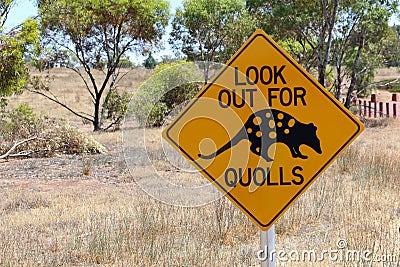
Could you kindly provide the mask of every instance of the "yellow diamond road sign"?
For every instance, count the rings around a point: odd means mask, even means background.
[[[363,124],[345,108],[324,88],[265,33],[258,29],[233,56],[164,130],[163,137],[200,171],[209,180],[263,230],[268,230],[317,178],[350,144],[363,130]]]

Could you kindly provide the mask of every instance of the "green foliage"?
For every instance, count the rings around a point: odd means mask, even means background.
[[[350,84],[347,93],[347,99],[345,106],[350,107],[350,94],[365,95],[370,94],[374,86],[371,86],[375,73],[376,68],[384,66],[384,57],[385,51],[390,44],[385,40],[390,37],[391,33],[388,23],[389,18],[393,15],[398,5],[398,1],[388,1],[384,2],[376,0],[369,1],[357,1],[353,3],[349,3],[343,7],[343,12],[348,14],[347,19],[340,18],[339,31],[345,38],[336,38],[335,43],[334,56],[337,66],[343,66],[343,72],[338,74],[339,75],[350,77]]]
[[[400,84],[398,83],[394,83],[396,84],[390,84],[389,87],[389,92],[396,93],[400,93]]]
[[[282,40],[278,40],[278,44],[286,51],[301,65],[306,69],[309,71],[314,68],[315,70],[316,66],[312,64],[311,63],[315,57],[315,48],[317,44],[315,42],[309,43],[308,42],[304,43],[291,38],[289,38]]]
[[[276,41],[285,45],[285,50],[303,66],[306,70],[317,69],[318,44],[321,44],[320,49],[322,50],[326,35],[327,28],[322,28],[323,25],[327,26],[328,18],[324,18],[328,8],[332,6],[333,1],[324,1],[324,3],[330,5],[325,7],[325,13],[320,5],[321,1],[284,0],[280,1],[270,0],[263,1],[259,0],[252,0],[246,2],[248,8],[257,18],[256,22],[257,26],[263,29],[269,34],[273,36]],[[322,32],[325,36],[319,36]],[[320,60],[323,60],[321,55]]]
[[[160,64],[152,75],[140,86],[139,90],[132,100],[133,105],[131,108],[133,113],[142,125],[149,126],[158,126],[162,125],[166,115],[167,115],[176,107],[180,104],[192,98],[198,91],[203,84],[203,77],[199,72],[194,63],[180,61],[169,64]]]
[[[144,60],[143,66],[148,69],[154,69],[156,67],[157,63],[153,56],[152,57],[151,51],[148,56],[145,61]]]
[[[378,0],[358,1],[341,0],[323,1],[284,0],[280,1],[270,0],[263,1],[259,0],[246,1],[247,9],[257,17],[257,25],[273,36],[278,43],[284,43],[286,50],[307,70],[317,70],[318,81],[325,86],[330,86],[327,68],[329,64],[336,67],[335,96],[339,98],[343,90],[344,79],[350,79],[350,95],[354,89],[359,91],[371,81],[371,75],[377,66],[379,55],[385,54],[386,62],[393,62],[397,58],[398,44],[396,36],[388,34],[388,21],[391,16],[398,14],[399,0],[382,1]],[[384,60],[380,58],[380,63]]]
[[[29,136],[29,131],[36,131],[41,123],[40,119],[36,115],[34,111],[28,104],[24,102],[14,109],[9,113],[9,121],[6,127],[7,130],[11,132],[14,136],[17,135],[22,136],[20,137]]]
[[[373,92],[374,88],[372,85],[374,80],[376,69],[381,66],[383,61],[381,57],[380,56],[376,57],[375,58],[376,55],[365,53],[364,57],[361,59],[361,63],[360,64],[363,68],[358,71],[358,76],[356,80],[355,92],[356,94],[364,97],[368,96]]]
[[[164,121],[165,116],[170,112],[170,110],[165,102],[157,102],[153,107],[152,105],[151,110],[146,122],[145,121],[146,126],[148,126],[157,127],[162,125]]]
[[[0,119],[3,112],[4,112],[8,104],[8,100],[4,98],[0,98]]]
[[[91,67],[95,66],[100,62],[105,62],[107,66],[116,66],[124,53],[133,49],[144,50],[148,44],[156,41],[160,39],[168,22],[169,14],[168,9],[169,5],[167,1],[159,0],[145,1],[137,0],[128,1],[124,0],[108,0],[104,1],[96,0],[58,0],[54,1],[46,0],[41,0],[39,6],[39,13],[42,19],[42,29],[47,37],[51,42],[54,48],[61,49],[56,45],[61,43],[61,46],[72,47],[81,64],[90,66]]]
[[[123,58],[122,58],[119,63],[119,67],[122,68],[133,68],[134,65],[133,64],[129,59]]]
[[[39,38],[38,25],[36,21],[32,20],[27,20],[17,29],[11,32],[4,32],[0,25],[0,96],[6,96],[17,92],[21,92],[26,86],[29,80],[29,72],[24,61],[24,56],[29,50],[33,50],[32,48],[37,42]],[[0,14],[2,14],[1,5],[0,6]],[[3,19],[0,15],[0,21]]]
[[[326,73],[325,75],[326,81],[325,88],[329,90],[327,91],[331,91],[334,87],[335,78],[335,74],[333,68],[333,67],[328,65],[326,69]]]
[[[247,12],[244,0],[185,0],[183,3],[183,9],[178,9],[172,23],[173,31],[172,29],[170,41],[176,51],[180,51],[190,60],[225,62],[240,46],[255,29],[256,25],[253,17]]]
[[[20,140],[29,136],[31,132],[37,132],[38,127],[41,123],[41,121],[37,116],[31,107],[27,103],[23,103],[14,109],[10,111],[3,109],[1,113],[0,122],[0,136],[6,139]]]
[[[93,103],[93,116],[80,115],[83,112],[72,112],[76,115],[93,123],[94,131],[102,130],[101,114],[105,113],[101,110],[104,105],[104,92],[112,90],[116,87],[115,82],[120,73],[120,62],[128,52],[142,52],[148,50],[160,41],[169,19],[169,3],[164,0],[79,0],[39,0],[38,4],[43,34],[43,42],[50,49],[59,51],[67,49],[71,51],[78,64],[72,67],[82,80]],[[104,79],[94,78],[92,69],[100,69],[105,72]],[[51,99],[51,95],[46,95]]]
[[[73,55],[69,50],[58,50],[58,51],[53,48],[48,48],[38,47],[36,50],[35,55],[28,60],[30,60],[29,64],[34,67],[40,71],[53,68],[57,66],[60,67],[67,67],[65,68],[71,67],[77,64],[77,61]]]
[[[128,105],[132,96],[129,93],[125,92],[119,93],[118,90],[114,89],[114,90],[109,91],[106,97],[104,104],[105,115],[104,119],[107,119],[113,121],[112,125],[115,129],[119,129],[122,121],[126,114],[128,110]]]
[[[381,43],[383,48],[383,52],[384,62],[386,67],[399,67],[400,65],[400,25],[396,25],[391,27],[388,31],[387,37],[381,40]]]

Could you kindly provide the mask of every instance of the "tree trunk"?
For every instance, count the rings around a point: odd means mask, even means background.
[[[94,112],[94,119],[93,121],[94,131],[98,131],[102,130],[101,124],[100,111],[100,105],[101,95],[96,95],[95,107]]]
[[[359,68],[359,64],[362,53],[362,51],[365,45],[363,33],[360,33],[360,37],[358,49],[357,54],[355,58],[353,68],[351,77],[351,81],[349,87],[346,98],[345,105],[346,108],[350,108],[351,104],[351,97],[354,90],[356,86],[357,79]]]
[[[117,79],[117,75],[113,71],[111,78],[111,83],[109,87],[109,89],[106,95],[105,100],[102,104],[101,113],[101,117],[99,118],[105,118],[106,106],[107,95],[111,93],[115,88],[116,81]],[[100,120],[100,127],[102,123]]]
[[[340,100],[342,92],[342,84],[341,67],[341,63],[338,63],[338,66],[336,67],[337,73],[337,79],[335,87],[336,87],[335,94],[335,98],[338,100]]]
[[[335,25],[337,13],[338,12],[339,0],[335,0],[334,3],[334,7],[332,12],[329,16],[327,10],[327,6],[324,6],[323,9],[324,19],[329,21],[327,28],[325,26],[323,29],[323,33],[321,33],[321,37],[320,44],[322,44],[318,46],[318,78],[321,85],[325,87],[326,85],[325,77],[326,73],[326,69],[328,64],[330,51],[331,48],[333,31]],[[325,33],[326,29],[328,31],[328,39],[324,51],[322,51],[323,49],[323,44],[325,37]]]
[[[318,81],[324,88],[325,86],[325,75],[326,65],[324,68],[322,55],[323,49],[323,44],[325,37],[325,29],[323,29],[320,36],[320,41],[318,45],[317,55],[318,63]]]

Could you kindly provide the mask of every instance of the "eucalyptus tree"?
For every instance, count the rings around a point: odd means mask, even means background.
[[[345,105],[349,107],[352,94],[357,91],[356,86],[365,86],[365,82],[372,77],[374,68],[378,65],[384,46],[385,40],[388,36],[388,19],[397,12],[399,0],[321,0],[317,1],[307,0],[268,0],[264,1],[258,0],[249,0],[247,4],[247,9],[255,13],[257,17],[258,25],[263,28],[275,38],[278,42],[283,43],[288,52],[309,71],[315,71],[319,82],[324,86],[328,86],[326,76],[331,75],[329,65],[334,65],[336,70],[336,79],[334,89],[334,94],[337,98],[341,97],[344,77],[349,78],[347,95]]]
[[[107,128],[102,125],[102,109],[104,109],[103,101],[110,98],[104,96],[105,91],[111,92],[120,78],[120,62],[127,53],[132,52],[142,53],[148,51],[153,46],[158,44],[164,32],[169,19],[169,2],[162,0],[61,0],[39,0],[38,4],[42,33],[42,43],[51,50],[58,51],[69,51],[77,62],[68,66],[78,74],[84,84],[93,103],[93,111],[91,115],[82,111],[74,110],[65,103],[42,89],[34,91],[59,104],[84,120],[91,122],[95,131]],[[93,73],[95,69],[101,70],[105,77],[98,81]]]
[[[375,69],[384,65],[384,54],[387,42],[385,40],[390,37],[391,31],[388,22],[390,17],[397,12],[399,1],[391,1],[369,0],[367,1],[349,1],[342,5],[338,20],[336,27],[336,36],[334,42],[334,50],[332,54],[332,61],[335,65],[336,70],[335,95],[337,99],[342,95],[344,83],[343,79],[347,77],[348,81],[347,91],[344,105],[350,108],[352,96],[364,90],[373,79]]]
[[[252,0],[247,3],[247,8],[254,11],[258,19],[260,28],[261,26],[278,41],[284,43],[285,47],[292,56],[308,71],[315,69],[317,70],[317,78],[320,83],[325,86],[325,81],[326,73],[337,16],[340,0],[322,0],[318,1],[306,0],[270,0],[264,1],[256,0]]]
[[[183,8],[178,8],[172,23],[172,29],[170,41],[175,51],[184,54],[188,60],[194,60],[208,62],[218,62],[223,63],[230,58],[252,33],[256,28],[255,18],[246,10],[245,0],[183,0]],[[208,66],[206,62],[204,70],[205,81],[208,81]]]

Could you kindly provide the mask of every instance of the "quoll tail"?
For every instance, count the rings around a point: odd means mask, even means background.
[[[198,154],[198,157],[202,159],[211,159],[215,157],[217,153],[218,152],[215,152],[209,155],[206,155]]]
[[[231,139],[233,140],[229,141],[215,152],[208,155],[198,154],[198,157],[202,159],[210,159],[214,158],[222,153],[227,150],[234,146],[240,141],[247,138],[247,135],[244,127]]]

